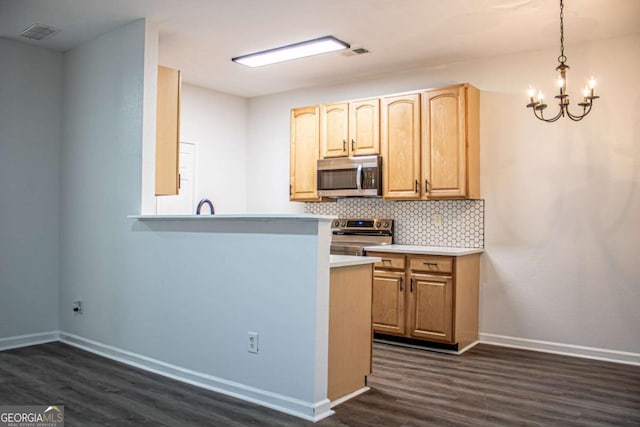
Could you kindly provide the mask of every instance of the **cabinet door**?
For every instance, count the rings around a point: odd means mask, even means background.
[[[335,104],[321,105],[321,155],[324,158],[339,157],[346,157],[349,153],[348,131],[349,131],[349,103],[339,103]]]
[[[181,79],[180,71],[165,67],[159,65],[158,69],[157,90],[156,145],[155,180],[155,195],[177,195],[179,191],[179,155],[180,123],[180,101]]]
[[[422,113],[423,117],[422,148],[422,169],[424,188],[423,198],[458,198],[467,196],[467,169],[465,123],[465,86],[457,86],[440,90],[427,91],[422,94]]]
[[[317,191],[317,162],[319,155],[319,108],[316,106],[293,109],[291,112],[291,134],[290,157],[290,199],[293,201],[314,201],[318,200]]]
[[[449,343],[453,343],[453,280],[451,276],[422,275],[412,274],[410,278],[409,289],[409,336]]]
[[[389,199],[420,199],[419,183],[420,175],[420,109],[419,94],[410,94],[382,98],[381,121],[381,129],[382,135],[381,144],[383,158],[383,197]]]
[[[375,270],[374,274],[372,298],[372,318],[374,331],[384,333],[403,335],[405,334],[405,284],[404,282],[405,276],[404,272],[392,272]]]
[[[376,155],[380,154],[380,120],[379,99],[373,99],[354,101],[350,103],[349,138],[349,146],[352,156],[367,155]]]

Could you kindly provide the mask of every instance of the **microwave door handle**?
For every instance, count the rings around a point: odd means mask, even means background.
[[[363,176],[362,171],[363,167],[360,163],[357,167],[356,179],[357,189],[358,191],[362,191],[362,178]]]

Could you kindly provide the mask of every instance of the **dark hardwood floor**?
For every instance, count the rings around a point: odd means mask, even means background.
[[[460,356],[449,355],[376,343],[374,347],[374,374],[368,379],[372,390],[335,408],[336,414],[316,424],[320,426],[633,426],[640,426],[640,367],[484,345],[480,345]],[[0,404],[64,404],[66,426],[300,426],[313,424],[275,411],[172,380],[112,361],[61,343],[51,343],[30,347],[0,352]]]

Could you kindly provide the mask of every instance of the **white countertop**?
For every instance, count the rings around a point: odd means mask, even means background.
[[[395,253],[405,253],[425,255],[461,256],[485,252],[483,248],[470,248],[448,247],[428,246],[406,245],[398,245],[395,244],[389,245],[371,246],[363,248],[367,251]]]
[[[330,268],[338,267],[353,266],[367,264],[372,264],[381,261],[381,258],[377,257],[350,256],[347,255],[330,255]]]
[[[196,220],[200,221],[211,220],[226,220],[249,221],[270,221],[289,220],[312,221],[331,221],[336,216],[326,215],[300,214],[269,214],[258,213],[254,214],[220,214],[210,215],[206,214],[200,215],[129,215],[127,218],[145,221],[175,221],[188,220],[186,221]]]

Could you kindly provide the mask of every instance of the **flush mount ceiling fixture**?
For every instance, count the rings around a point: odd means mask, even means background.
[[[350,48],[350,45],[331,36],[327,36],[315,39],[275,48],[242,56],[232,58],[232,61],[252,67],[257,67],[282,62],[305,57],[326,53]]]
[[[549,118],[545,118],[543,113],[547,106],[543,101],[544,97],[543,93],[539,90],[536,96],[536,89],[530,86],[528,91],[530,102],[527,107],[532,108],[535,116],[539,119],[546,122],[554,122],[563,117],[568,117],[574,121],[579,121],[589,114],[593,105],[593,101],[600,97],[594,95],[594,90],[596,83],[596,79],[592,76],[583,90],[583,100],[577,105],[583,109],[581,114],[574,115],[569,110],[570,99],[567,92],[566,73],[570,67],[566,64],[567,58],[564,53],[564,42],[563,11],[564,7],[563,0],[560,0],[560,55],[558,58],[559,65],[555,68],[559,73],[557,80],[557,84],[559,88],[559,94],[554,97],[559,100],[560,111],[553,117]]]

